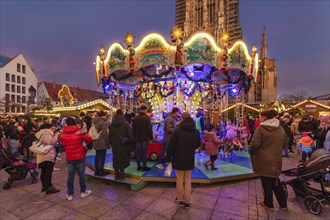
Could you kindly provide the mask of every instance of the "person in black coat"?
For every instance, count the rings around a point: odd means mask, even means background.
[[[308,115],[304,115],[298,125],[298,130],[300,133],[305,132],[312,132],[316,129],[314,124],[309,120],[309,116]]]
[[[132,124],[132,128],[133,132],[134,140],[136,147],[136,153],[137,171],[147,171],[151,169],[147,166],[147,153],[148,145],[151,140],[153,140],[153,132],[150,117],[146,115],[147,111],[147,107],[146,106],[142,106],[138,115],[134,117]],[[141,164],[141,159],[142,161],[142,167]]]
[[[133,139],[132,130],[129,124],[126,120],[121,109],[118,109],[114,117],[109,129],[109,142],[112,147],[113,159],[113,167],[115,170],[115,180],[124,180],[124,169],[130,165],[130,152],[131,146]]]
[[[182,114],[182,121],[179,125],[174,131],[170,139],[168,149],[167,148],[166,161],[168,165],[172,158],[172,165],[176,172],[176,187],[178,196],[177,197],[180,206],[190,207],[191,180],[191,171],[194,167],[195,157],[195,151],[201,144],[200,136],[199,132],[196,128],[194,120],[191,118],[190,114],[186,112]]]

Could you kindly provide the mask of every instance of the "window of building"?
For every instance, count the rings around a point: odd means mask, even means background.
[[[21,64],[17,63],[17,72],[21,72]]]
[[[11,82],[15,82],[16,81],[15,78],[16,78],[15,75],[11,75]]]
[[[10,92],[10,84],[6,83],[6,91]]]
[[[26,111],[26,107],[24,106],[22,106],[22,112],[25,113]]]
[[[21,76],[17,76],[17,83],[21,83]]]
[[[26,82],[26,78],[24,77],[22,77],[22,84],[24,84],[25,86]]]
[[[25,74],[26,72],[26,66],[24,65],[22,65],[22,73]]]
[[[17,103],[21,103],[21,96],[19,95],[17,95]]]
[[[17,86],[17,93],[21,93],[21,86]]]
[[[15,92],[15,85],[11,85],[11,92]]]
[[[10,81],[10,73],[6,73],[6,81]]]
[[[11,95],[11,102],[15,102],[15,95]]]
[[[17,113],[20,113],[20,107],[17,107],[16,110]]]
[[[11,112],[14,113],[15,111],[15,107],[13,105],[11,108]]]
[[[22,89],[22,93],[25,94],[26,94],[26,87],[23,86]]]
[[[22,96],[22,103],[26,103],[26,97],[24,96]]]
[[[9,112],[9,105],[6,103],[10,101],[10,95],[8,94],[4,95],[6,96],[4,106],[5,104],[5,111],[8,112]]]

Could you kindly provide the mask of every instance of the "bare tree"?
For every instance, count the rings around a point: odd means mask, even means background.
[[[302,101],[309,98],[310,97],[309,94],[304,90],[299,91],[290,93],[288,93],[282,94],[279,98],[280,100],[291,103]]]
[[[1,114],[5,114],[6,115],[9,111],[11,108],[16,107],[21,107],[22,105],[18,103],[13,102],[12,103],[8,97],[2,97],[0,100],[0,112]]]

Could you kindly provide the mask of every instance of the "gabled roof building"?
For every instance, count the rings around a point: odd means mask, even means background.
[[[20,54],[14,57],[10,57],[0,54],[0,98],[5,105],[0,106],[0,114],[20,114],[28,112],[28,107],[31,107],[36,100],[33,92],[30,92],[29,88],[33,88],[31,91],[35,90],[37,87],[37,79],[35,75],[34,71],[30,66],[22,54]]]

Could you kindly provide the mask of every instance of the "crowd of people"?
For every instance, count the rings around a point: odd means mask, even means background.
[[[36,156],[36,161],[41,171],[40,179],[42,187],[40,191],[50,194],[60,192],[52,183],[52,173],[58,169],[54,167],[58,160],[62,148],[65,152],[68,173],[67,182],[67,200],[72,201],[74,192],[74,177],[76,172],[79,177],[80,192],[81,199],[89,195],[93,192],[86,187],[85,174],[85,168],[86,154],[89,149],[95,149],[95,156],[94,167],[96,176],[103,176],[107,174],[104,168],[107,150],[112,147],[113,165],[115,173],[115,180],[123,181],[125,177],[125,170],[130,164],[130,153],[132,144],[136,149],[136,155],[137,171],[141,172],[151,170],[147,165],[147,153],[148,145],[154,138],[151,120],[146,107],[142,106],[137,114],[128,117],[119,108],[110,122],[107,114],[102,111],[95,113],[92,117],[83,113],[77,118],[73,117],[58,119],[51,119],[47,118],[39,119],[27,118],[23,120],[15,119],[1,123],[0,129],[1,147],[7,142],[11,152],[16,158]],[[301,155],[301,162],[308,160],[315,149],[322,148],[330,150],[330,116],[321,117],[318,121],[311,115],[304,115],[302,118],[285,113],[280,117],[275,110],[262,111],[253,121],[248,115],[242,122],[248,131],[250,145],[248,149],[251,159],[254,172],[260,176],[265,195],[264,201],[260,201],[260,205],[270,210],[274,209],[272,196],[274,192],[282,210],[287,210],[286,198],[278,179],[282,169],[282,156],[289,156],[289,152]],[[195,165],[195,152],[199,150],[203,142],[205,146],[205,153],[209,156],[209,160],[204,164],[205,168],[213,171],[219,169],[214,165],[219,153],[219,149],[231,136],[235,136],[235,129],[230,130],[231,122],[227,123],[227,129],[222,132],[218,127],[214,127],[208,117],[204,118],[204,111],[199,111],[194,120],[190,114],[186,112],[181,113],[179,108],[174,107],[164,120],[164,136],[162,140],[162,149],[155,166],[158,170],[164,170],[168,167],[174,167],[176,176],[177,196],[176,200],[180,207],[190,208],[191,172]],[[29,148],[35,140],[53,146],[46,154],[31,155]],[[295,153],[292,146],[296,146]]]

